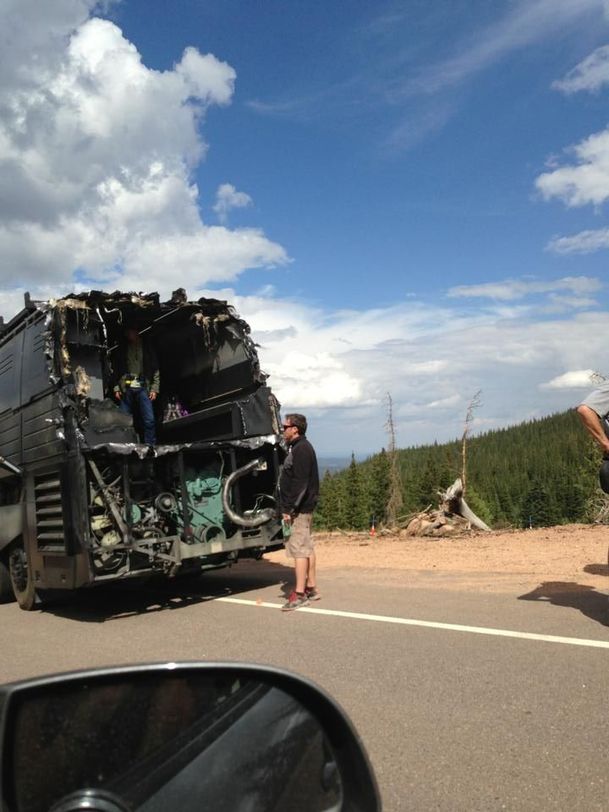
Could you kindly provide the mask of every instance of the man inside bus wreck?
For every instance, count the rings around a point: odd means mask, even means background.
[[[127,325],[125,329],[126,342],[117,348],[113,361],[115,373],[120,376],[114,388],[114,396],[123,412],[132,415],[136,412],[140,415],[143,424],[144,444],[156,445],[156,431],[153,401],[157,398],[160,384],[160,375],[157,355],[150,339],[143,338],[135,326]]]

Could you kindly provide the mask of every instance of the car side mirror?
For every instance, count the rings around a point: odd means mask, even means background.
[[[349,810],[372,812],[381,809],[377,786],[364,749],[343,710],[317,687],[300,677],[272,668],[234,664],[176,663],[94,670],[42,678],[0,687],[0,807],[3,812],[169,812],[237,811],[326,812]]]

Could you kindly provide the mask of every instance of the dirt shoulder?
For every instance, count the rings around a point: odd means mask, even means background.
[[[609,569],[607,562],[609,527],[592,525],[568,525],[558,527],[519,531],[473,532],[469,535],[456,538],[415,538],[402,535],[382,535],[332,533],[315,535],[319,571],[335,575],[346,574],[354,569],[363,571],[376,582],[391,584],[407,583],[409,587],[436,585],[443,588],[498,592],[541,588],[551,592],[552,585],[563,590],[571,584],[601,591],[609,590]],[[285,551],[265,555],[268,560],[287,564]]]

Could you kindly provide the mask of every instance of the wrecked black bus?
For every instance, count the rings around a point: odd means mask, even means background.
[[[7,323],[0,321],[0,601],[17,600],[22,609],[33,609],[55,592],[158,573],[170,576],[226,566],[243,557],[257,557],[282,545],[280,518],[276,505],[276,486],[283,457],[278,404],[261,370],[249,327],[226,302],[203,298],[190,302],[181,288],[163,303],[158,294],[86,292],[46,301],[34,301],[26,293],[24,309]],[[125,348],[125,325],[134,325],[157,354],[160,381],[154,405],[155,443],[144,443],[139,415],[122,412],[116,399],[117,360]]]

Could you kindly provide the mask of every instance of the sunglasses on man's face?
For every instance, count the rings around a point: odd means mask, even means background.
[[[292,428],[295,426],[290,425],[282,424],[282,428],[285,432],[286,429]]]

